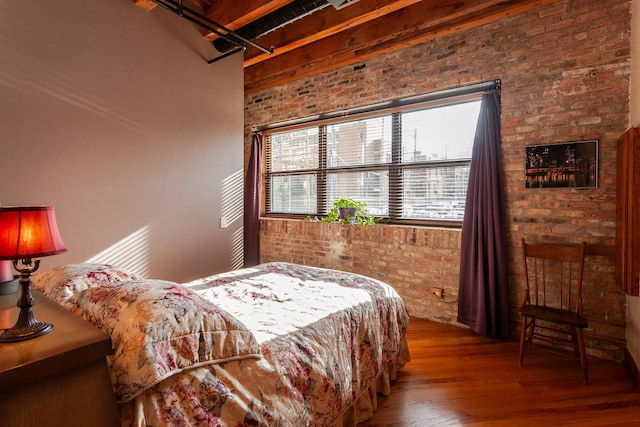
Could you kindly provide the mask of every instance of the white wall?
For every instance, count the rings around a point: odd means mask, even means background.
[[[182,281],[230,269],[237,261],[242,224],[243,108],[243,74],[241,54],[210,65],[205,60],[216,55],[212,45],[203,40],[196,26],[160,7],[148,12],[134,5],[133,0],[68,0],[42,1],[2,0],[0,7],[0,202],[4,205],[55,204],[60,229],[69,252],[44,259],[41,269],[60,264],[84,261],[99,255],[98,260],[123,264],[154,277]],[[224,214],[234,219],[230,227],[221,230],[220,218]]]
[[[631,38],[631,66],[630,89],[630,126],[635,127],[640,126],[640,77],[637,72],[640,67],[640,0],[633,0],[632,5],[632,18],[631,25],[632,29]],[[627,296],[627,348],[635,362],[636,366],[640,366],[640,305],[639,298]]]

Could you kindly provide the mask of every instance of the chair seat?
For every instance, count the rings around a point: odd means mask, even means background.
[[[541,320],[564,324],[581,328],[588,328],[588,321],[583,317],[574,312],[555,308],[532,305],[520,307],[520,314],[525,317],[534,318]]]

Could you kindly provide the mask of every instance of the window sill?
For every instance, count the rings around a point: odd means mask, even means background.
[[[463,222],[461,221],[434,220],[398,219],[394,220],[384,219],[380,223],[374,224],[379,226],[392,225],[401,225],[417,227],[446,228],[461,229]],[[263,214],[260,219],[283,219],[294,220],[317,221],[308,219],[313,218],[313,216],[308,214]]]

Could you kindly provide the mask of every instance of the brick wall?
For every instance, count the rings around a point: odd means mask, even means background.
[[[625,340],[625,295],[615,287],[614,273],[616,141],[629,125],[630,2],[626,0],[573,0],[565,1],[477,28],[279,87],[247,95],[245,101],[246,159],[248,155],[250,127],[331,111],[498,78],[502,80],[502,151],[509,249],[509,268],[512,306],[520,303],[522,295],[519,239],[575,242],[585,239],[589,245],[584,295],[585,313],[591,319],[586,344],[590,354],[617,360],[622,359]],[[455,324],[460,247],[460,229],[382,225],[365,227],[265,218],[262,222],[261,247],[263,261],[281,260],[342,269],[371,275],[391,283],[407,301],[412,315]],[[524,189],[524,149],[526,145],[554,143],[589,139],[599,139],[599,186],[595,189]],[[433,286],[445,288],[445,300],[435,300],[429,294]],[[512,319],[515,333],[519,319],[514,309]]]
[[[460,251],[460,231],[455,229],[385,225],[360,226],[316,221],[295,221],[280,219],[262,219],[261,224],[261,257],[264,262],[275,261],[286,261],[349,271],[378,278],[391,284],[409,303],[412,315],[448,323],[455,321],[457,314],[456,299]],[[432,287],[445,288],[445,297],[442,301],[427,297]]]

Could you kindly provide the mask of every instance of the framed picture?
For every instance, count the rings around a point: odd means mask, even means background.
[[[595,188],[598,184],[598,140],[591,140],[545,145],[535,145],[527,146],[525,155],[526,171],[525,184],[527,188],[560,188],[564,187]]]

